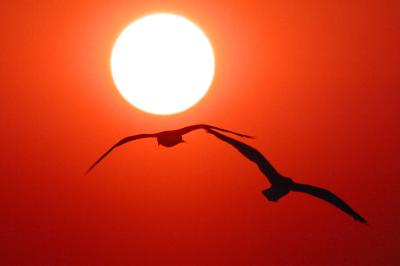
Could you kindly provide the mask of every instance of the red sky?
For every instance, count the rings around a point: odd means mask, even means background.
[[[3,265],[399,265],[399,211],[400,129],[399,123],[400,5],[398,1],[147,1],[4,1],[0,3],[1,41],[0,72],[1,92],[0,225],[0,260]],[[154,116],[135,109],[120,96],[112,81],[109,64],[111,49],[117,36],[128,23],[146,14],[160,11],[179,13],[196,22],[210,38],[216,53],[216,75],[208,95],[196,106],[181,114],[170,116]],[[157,146],[155,140],[144,140],[129,144],[112,154],[88,176],[83,175],[88,166],[111,145],[126,135],[172,129],[200,122],[208,123],[257,136],[247,142],[260,150],[284,174],[302,182],[323,186],[337,193],[369,221],[368,226],[357,223],[343,213],[323,202],[305,195],[292,193],[275,203],[269,202],[260,193],[270,185],[257,168],[231,147],[200,131],[184,136],[188,143],[169,149]]]

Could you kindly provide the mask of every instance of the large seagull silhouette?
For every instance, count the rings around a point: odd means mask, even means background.
[[[208,128],[207,132],[214,135],[219,139],[230,144],[238,150],[243,155],[257,165],[261,171],[267,178],[271,184],[271,187],[263,191],[262,192],[269,201],[277,201],[282,197],[286,195],[291,191],[298,192],[303,192],[326,201],[332,204],[354,218],[354,220],[362,223],[366,223],[368,222],[341,199],[329,190],[311,185],[298,183],[287,177],[281,175],[259,151],[252,147],[244,143],[234,139]]]
[[[228,132],[239,136],[249,138],[253,137],[243,134],[242,134],[228,130],[213,126],[204,124],[198,124],[196,125],[189,126],[179,129],[175,130],[163,131],[158,133],[148,134],[141,134],[129,136],[122,139],[114,145],[105,153],[88,169],[86,173],[90,172],[97,164],[113,150],[118,147],[128,142],[143,138],[150,138],[154,137],[157,138],[158,145],[161,145],[167,147],[172,147],[180,143],[185,142],[182,137],[184,135],[194,130],[201,129],[209,130],[214,129],[219,130],[224,132]]]

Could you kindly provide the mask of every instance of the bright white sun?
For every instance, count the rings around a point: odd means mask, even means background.
[[[213,80],[215,65],[215,61],[212,47],[206,36],[199,27],[185,18],[176,15],[163,13],[146,16],[134,22],[124,29],[118,38],[112,50],[111,63],[112,77],[119,91],[126,100],[136,107],[146,112],[164,115],[182,112],[197,103],[207,92]]]

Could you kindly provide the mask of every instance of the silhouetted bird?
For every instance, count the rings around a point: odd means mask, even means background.
[[[259,168],[267,178],[271,184],[271,187],[263,191],[262,192],[269,201],[277,201],[291,191],[298,192],[303,192],[324,200],[332,204],[354,218],[357,222],[366,223],[368,222],[356,212],[353,209],[337,196],[328,190],[314,186],[298,183],[287,177],[281,175],[261,153],[253,147],[215,131],[211,129],[207,129],[208,133],[212,134],[221,140],[230,144],[234,147],[247,158],[257,164]]]
[[[199,125],[194,125],[185,127],[177,130],[163,131],[158,133],[148,134],[140,134],[126,137],[121,140],[114,145],[104,154],[88,169],[86,173],[90,172],[99,162],[113,150],[118,147],[128,142],[143,138],[156,137],[158,144],[167,147],[172,147],[180,143],[185,142],[182,137],[184,135],[194,130],[201,129],[206,129],[204,130],[212,129],[216,129],[222,131],[231,133],[239,136],[249,138],[253,137],[246,135],[213,126],[209,125],[201,124],[197,124]]]

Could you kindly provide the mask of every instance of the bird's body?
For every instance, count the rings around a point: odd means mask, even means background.
[[[175,131],[164,131],[157,134],[157,141],[159,145],[161,145],[165,147],[172,147],[180,143],[184,142],[182,135],[178,133]]]
[[[141,134],[129,136],[121,140],[114,145],[95,162],[87,171],[87,173],[91,171],[97,164],[113,150],[118,147],[128,142],[144,138],[157,138],[158,145],[161,145],[165,147],[172,147],[177,145],[180,143],[184,142],[183,137],[186,134],[194,130],[201,129],[206,129],[204,130],[213,129],[231,133],[242,137],[251,138],[251,136],[246,135],[228,130],[213,126],[204,124],[198,124],[196,125],[188,126],[180,129],[174,130],[164,131],[156,133],[150,134]]]
[[[211,129],[207,129],[208,133],[212,134],[221,140],[228,143],[234,147],[243,155],[250,160],[255,163],[267,178],[271,184],[271,187],[261,192],[267,199],[275,202],[292,191],[295,192],[303,192],[326,201],[332,204],[352,217],[357,221],[363,223],[367,223],[365,219],[362,217],[340,198],[333,193],[326,189],[306,184],[297,183],[290,178],[281,175],[263,155],[256,149],[244,143],[217,132]]]

